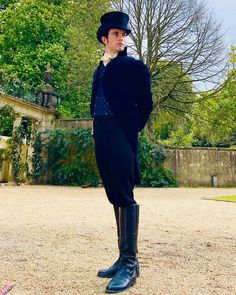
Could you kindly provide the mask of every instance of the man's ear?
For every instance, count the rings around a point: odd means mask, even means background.
[[[104,45],[106,45],[108,40],[107,39],[105,36],[102,36],[101,39]]]

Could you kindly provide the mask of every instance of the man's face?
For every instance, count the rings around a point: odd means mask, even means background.
[[[108,33],[108,37],[107,38],[103,36],[102,39],[102,40],[105,45],[105,51],[108,53],[117,53],[123,51],[125,47],[126,43],[126,31],[121,29],[110,29]]]

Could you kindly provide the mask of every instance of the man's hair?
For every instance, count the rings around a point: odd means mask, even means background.
[[[109,30],[105,35],[104,33],[102,37],[104,37],[108,38],[108,36]]]
[[[106,34],[103,34],[102,38],[103,37],[104,37],[108,39],[108,36],[109,32],[108,30]],[[106,45],[102,42],[104,46]]]

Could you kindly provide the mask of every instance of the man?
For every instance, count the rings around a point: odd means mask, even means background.
[[[113,204],[117,226],[118,244],[120,254],[118,259],[109,269],[103,269],[98,272],[98,277],[112,278],[106,289],[106,293],[115,293],[123,291],[132,286],[139,275],[139,266],[137,258],[137,240],[139,217],[139,206],[134,199],[133,189],[135,184],[140,183],[138,165],[138,132],[144,128],[152,109],[152,97],[150,83],[150,75],[148,69],[142,62],[131,57],[127,56],[126,46],[126,36],[132,31],[127,27],[129,19],[128,15],[122,12],[110,12],[105,14],[101,18],[101,24],[97,32],[97,38],[100,43],[104,44],[105,48],[105,52],[98,67],[94,72],[92,89],[91,106],[91,114],[94,119],[94,127],[95,151],[97,164],[102,181],[109,201]]]

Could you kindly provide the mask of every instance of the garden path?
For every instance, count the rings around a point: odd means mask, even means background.
[[[102,188],[91,188],[40,186],[0,187],[0,259],[1,263],[0,272],[0,289],[8,283],[16,284],[8,295],[79,295],[97,295],[104,294],[105,287],[109,280],[98,278],[96,274],[98,269],[109,265],[117,256],[117,249],[115,225],[112,208],[106,199]],[[206,200],[206,197],[225,195],[236,195],[236,188],[177,188],[169,189],[147,188],[136,188],[136,198],[140,205],[139,258],[141,269],[141,274],[134,286],[124,294],[141,295],[189,295],[198,294],[231,295],[236,294],[236,204],[232,203]]]

